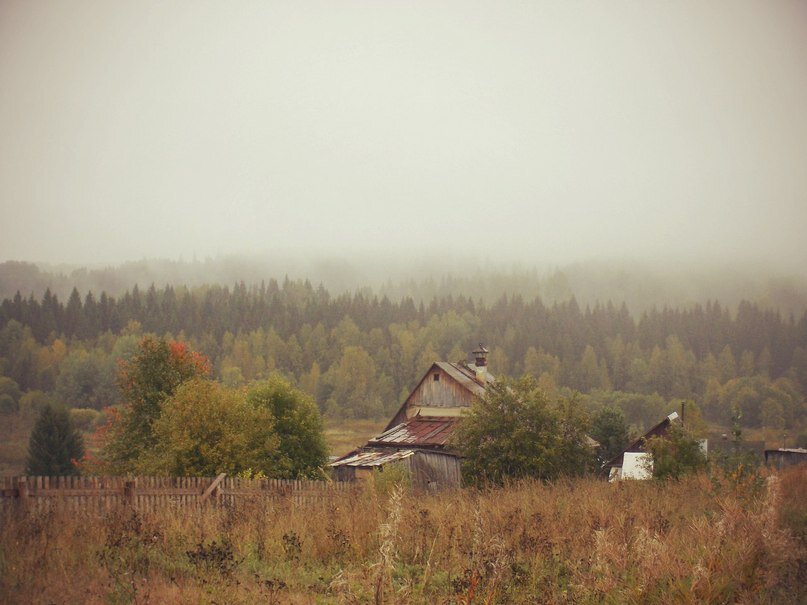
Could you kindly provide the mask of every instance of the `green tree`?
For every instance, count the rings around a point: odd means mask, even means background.
[[[453,444],[463,455],[463,474],[470,483],[482,484],[489,482],[500,484],[508,479],[528,477],[550,480],[562,475],[580,474],[589,469],[593,459],[593,452],[586,442],[586,418],[574,401],[551,402],[530,376],[515,382],[503,380],[488,386],[486,394],[473,405],[468,414],[462,417],[453,436]]]
[[[56,394],[61,403],[69,407],[86,407],[98,409],[116,404],[119,398],[119,393],[115,386],[115,377],[114,364],[111,359],[98,353],[89,353],[82,349],[76,349],[67,355],[62,363],[59,375],[56,381]]]
[[[701,447],[700,442],[691,432],[677,424],[673,424],[666,435],[650,438],[646,444],[647,451],[652,454],[653,466],[653,477],[660,479],[677,479],[686,474],[706,469],[707,465],[707,459]]]
[[[185,476],[212,476],[222,472],[234,475],[248,470],[261,471],[270,476],[272,471],[280,461],[279,439],[274,429],[274,420],[269,412],[247,404],[242,393],[213,381],[202,379],[192,379],[178,386],[175,392],[163,402],[160,417],[153,422],[154,447],[134,461],[134,470],[138,472]]]
[[[628,444],[629,440],[628,428],[624,414],[620,408],[610,406],[606,406],[599,409],[592,417],[591,437],[599,443],[598,456],[600,462],[607,462],[621,453]]]
[[[383,405],[379,379],[376,364],[366,350],[359,346],[347,346],[344,350],[341,359],[329,369],[324,378],[331,392],[327,402],[327,414],[336,417],[359,418],[377,418],[383,415]]]
[[[577,387],[584,392],[588,392],[594,389],[602,388],[607,389],[610,387],[606,367],[600,365],[597,355],[594,349],[591,345],[587,345],[577,366]]]
[[[537,378],[546,373],[557,383],[560,376],[560,360],[555,356],[547,354],[541,349],[537,349],[534,347],[529,347],[526,352],[524,357],[523,366],[524,373]]]
[[[718,365],[720,372],[720,382],[723,384],[737,376],[737,372],[736,361],[731,348],[727,343],[721,351],[718,357]]]
[[[60,406],[55,408],[48,403],[42,410],[33,428],[29,442],[26,474],[31,475],[46,476],[78,474],[76,464],[84,455],[84,447],[83,440],[79,431],[75,429],[67,409]]]
[[[32,419],[38,416],[47,405],[58,405],[56,400],[53,394],[35,390],[24,393],[19,401],[19,410],[20,414]]]
[[[655,393],[651,395],[639,393],[631,393],[615,391],[603,391],[597,390],[589,394],[586,398],[589,402],[589,409],[596,409],[602,406],[615,407],[621,409],[627,422],[640,430],[648,428],[658,422],[659,418],[663,417],[667,412],[667,404],[661,396]]]
[[[262,414],[267,411],[271,417],[275,432],[279,439],[279,464],[265,472],[268,476],[289,478],[316,477],[321,475],[323,466],[327,461],[327,447],[324,440],[323,423],[315,403],[312,398],[294,387],[287,381],[279,376],[275,375],[255,386],[247,393],[246,401]]]
[[[19,402],[22,394],[16,382],[11,378],[4,376],[0,376],[0,414],[8,414],[17,412],[19,408]]]
[[[153,423],[159,418],[163,402],[174,393],[179,386],[190,379],[205,376],[210,372],[207,360],[201,355],[190,350],[185,344],[146,337],[140,343],[138,350],[129,360],[122,361],[118,381],[124,404],[109,426],[104,428],[101,455],[102,467],[109,471],[119,473],[133,472],[139,465],[139,460],[154,449],[157,442],[152,430]]]

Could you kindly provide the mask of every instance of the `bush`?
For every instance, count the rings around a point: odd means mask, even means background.
[[[679,425],[673,424],[665,437],[653,437],[647,443],[646,448],[652,455],[653,477],[660,479],[677,479],[686,474],[705,470],[707,466],[707,458],[701,446],[700,440],[695,438],[685,429]]]
[[[75,427],[82,431],[89,431],[97,422],[102,415],[100,411],[88,408],[75,408],[70,410],[70,417]]]
[[[460,419],[452,440],[463,456],[463,476],[470,483],[483,484],[487,482],[502,484],[508,480],[528,477],[549,480],[565,475],[578,475],[588,471],[594,463],[594,451],[587,443],[588,420],[574,400],[563,399],[551,402],[543,390],[539,389],[533,379],[526,377],[514,382],[503,381],[488,386],[485,396],[476,401],[468,413]]]

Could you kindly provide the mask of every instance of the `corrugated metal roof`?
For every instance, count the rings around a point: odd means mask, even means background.
[[[363,450],[358,450],[344,458],[330,464],[331,467],[345,466],[358,467],[365,467],[380,466],[407,458],[415,454],[415,450],[399,450],[391,451]]]
[[[438,417],[416,416],[395,426],[369,441],[367,445],[384,445],[437,446],[444,446],[452,433],[458,419],[457,417]]]

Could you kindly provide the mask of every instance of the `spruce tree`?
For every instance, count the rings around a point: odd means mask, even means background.
[[[42,476],[69,475],[78,474],[74,461],[80,460],[84,454],[84,448],[83,439],[80,433],[74,426],[66,408],[62,407],[52,407],[49,403],[42,410],[35,424],[30,437],[28,450],[27,475]]]

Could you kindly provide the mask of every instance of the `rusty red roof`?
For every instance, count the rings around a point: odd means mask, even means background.
[[[445,446],[454,429],[458,418],[454,417],[440,417],[416,416],[391,428],[368,442],[368,446],[419,446],[440,447]]]

